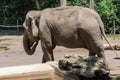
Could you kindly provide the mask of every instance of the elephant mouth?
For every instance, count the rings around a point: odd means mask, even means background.
[[[31,50],[36,46],[34,45],[38,44],[38,41],[34,41],[36,42],[32,42],[31,41],[29,50]]]
[[[39,38],[37,37],[35,37],[31,39],[32,41],[31,40],[32,44],[34,42],[38,42],[39,40]]]

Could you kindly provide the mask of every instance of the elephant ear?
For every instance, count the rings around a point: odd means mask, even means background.
[[[26,31],[30,33],[31,31],[31,18],[27,17],[26,16],[25,22],[24,20],[23,26]]]
[[[31,22],[32,22],[31,27],[32,25],[32,33],[33,37],[38,37],[38,29],[39,23],[35,17],[34,17]]]
[[[27,24],[27,20],[26,18],[23,24],[24,29],[28,30],[26,29],[28,29]]]
[[[37,18],[31,17],[33,16],[30,16],[26,17],[26,18],[23,24],[23,25],[26,31],[29,35],[29,36],[34,37],[38,37],[38,23],[36,19]]]

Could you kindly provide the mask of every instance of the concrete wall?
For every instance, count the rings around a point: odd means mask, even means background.
[[[69,74],[67,71],[63,71],[58,68],[58,63],[56,62],[47,62],[49,63],[41,64],[36,64],[28,65],[18,66],[8,67],[0,68],[0,80],[80,80],[78,75],[73,74]],[[120,80],[120,74],[110,74],[111,76],[111,80]]]

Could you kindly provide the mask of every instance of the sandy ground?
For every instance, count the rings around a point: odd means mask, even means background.
[[[37,49],[34,55],[30,56],[25,53],[22,45],[22,36],[0,36],[0,47],[7,47],[8,49],[9,50],[0,51],[0,67],[18,66],[21,65],[36,64],[41,63],[43,53],[40,46],[40,42],[39,45],[38,44]],[[54,51],[54,56],[56,61],[58,61],[58,60],[63,58],[65,56],[63,55],[74,54],[81,54],[83,56],[88,56],[88,51],[84,49],[70,49],[59,46],[57,46]],[[105,51],[105,56],[106,54],[107,61],[111,70],[111,72],[115,73],[116,74],[120,74],[120,59],[114,59],[115,55],[116,56],[113,51],[109,50]],[[120,57],[120,51],[116,51],[118,54]],[[117,41],[111,41],[115,43]],[[117,42],[118,44],[118,41]]]

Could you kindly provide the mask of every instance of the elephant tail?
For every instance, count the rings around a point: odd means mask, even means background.
[[[100,17],[97,17],[98,22],[100,26],[99,25],[101,32],[101,33],[104,38],[111,48],[116,55],[117,57],[118,55],[115,50],[110,43],[107,38],[104,30],[104,25]]]

